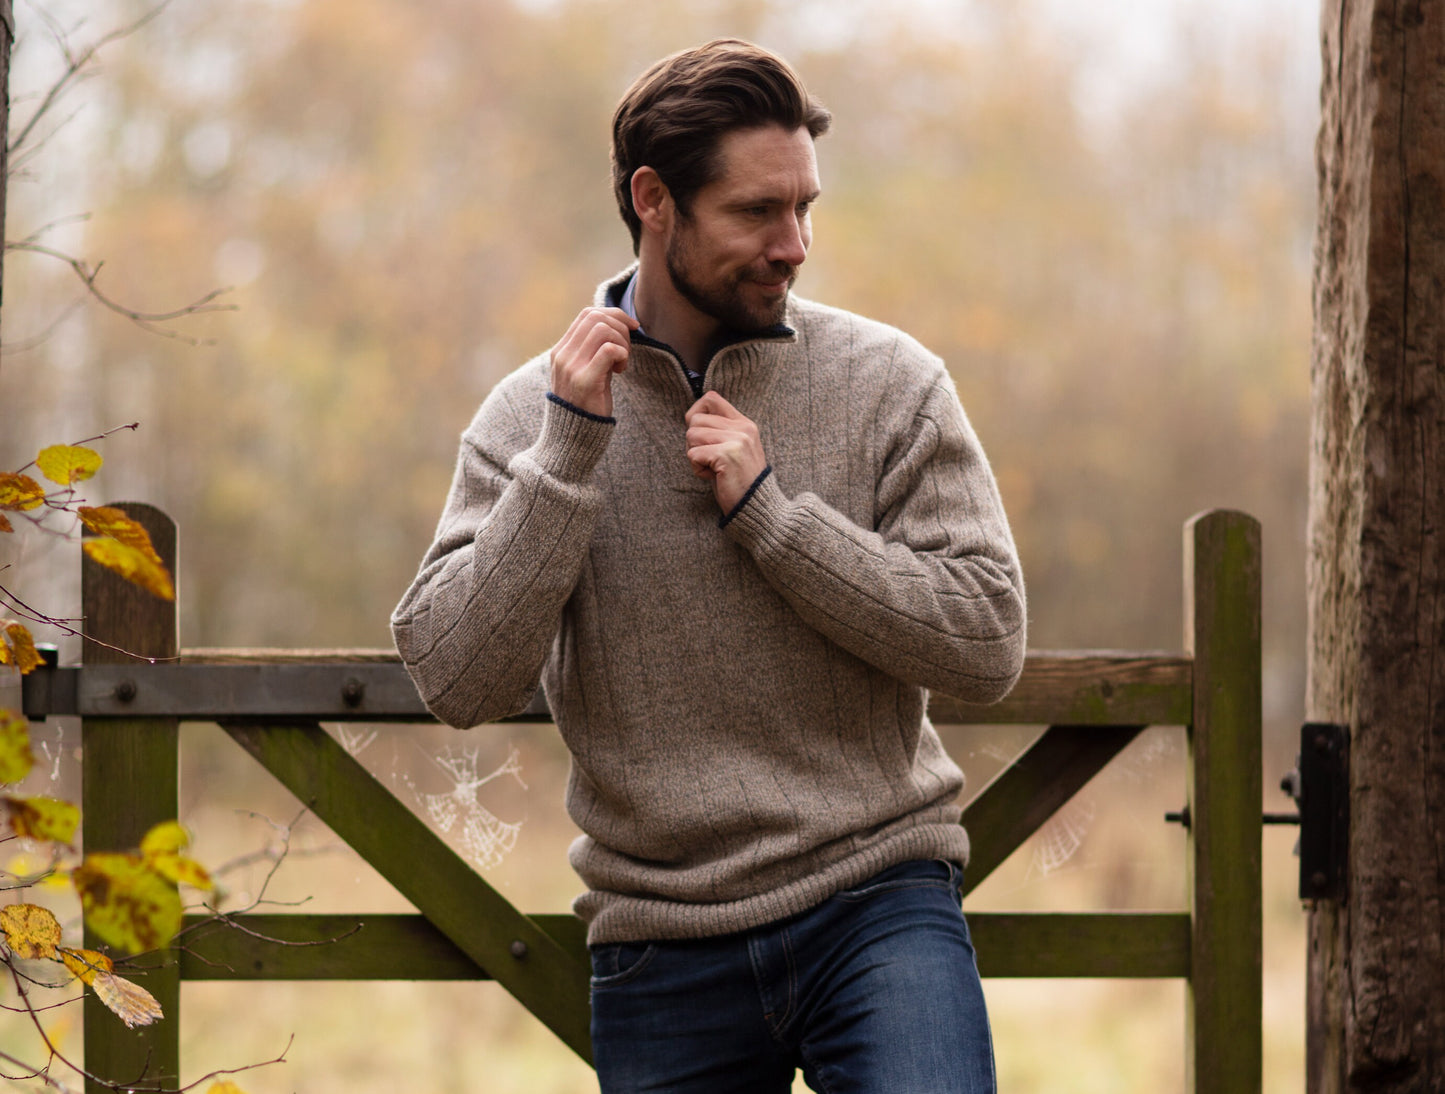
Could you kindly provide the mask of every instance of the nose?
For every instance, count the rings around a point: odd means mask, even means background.
[[[771,238],[767,257],[770,262],[779,262],[794,266],[800,266],[805,260],[811,239],[810,227],[806,216],[800,217],[789,211],[779,218],[780,223]]]

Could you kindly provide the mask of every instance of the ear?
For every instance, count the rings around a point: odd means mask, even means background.
[[[656,171],[648,166],[642,166],[633,173],[631,180],[631,192],[634,209],[645,229],[657,232],[664,232],[671,222],[674,206],[669,190]]]

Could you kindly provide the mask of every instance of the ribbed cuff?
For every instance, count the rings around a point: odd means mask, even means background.
[[[720,517],[718,523],[719,528],[725,528],[739,514],[770,474],[772,470],[771,465],[767,465],[757,476],[739,500],[728,513]]]
[[[588,413],[549,393],[540,436],[529,453],[545,473],[565,482],[580,483],[587,479],[600,459],[615,428],[615,419]]]
[[[595,414],[573,404],[550,391],[545,395],[549,401],[587,419],[602,423],[615,424],[615,417]]]
[[[776,540],[791,503],[779,485],[776,476],[765,472],[754,483],[749,491],[720,524],[732,538],[755,554],[770,540]]]

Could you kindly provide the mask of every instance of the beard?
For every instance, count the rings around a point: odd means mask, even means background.
[[[725,329],[744,335],[754,335],[779,325],[785,318],[788,296],[786,292],[772,300],[764,299],[759,303],[751,302],[745,295],[744,285],[755,282],[773,283],[786,278],[790,290],[797,277],[797,268],[788,263],[776,262],[766,263],[760,268],[747,267],[726,276],[711,284],[705,284],[698,279],[693,268],[696,263],[686,220],[681,218],[667,246],[665,255],[667,272],[676,291],[698,311],[714,319]]]

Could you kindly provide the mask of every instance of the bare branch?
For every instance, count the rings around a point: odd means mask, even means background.
[[[0,352],[7,356],[30,351],[37,348],[47,342],[61,323],[71,315],[87,298],[83,295],[78,297],[65,306],[50,323],[38,333],[15,341],[0,342]]]
[[[66,70],[51,86],[29,119],[7,146],[7,155],[12,158],[23,148],[38,124],[54,106],[57,100],[79,77],[101,49],[138,31],[157,17],[170,1],[162,0],[157,5],[134,21],[107,33],[78,53],[73,53],[63,31],[51,23],[51,31],[66,63]]]
[[[165,337],[174,338],[192,345],[209,344],[204,340],[191,339],[157,324],[201,313],[238,310],[236,305],[211,303],[217,298],[230,291],[230,287],[215,289],[188,305],[166,312],[149,313],[127,307],[115,301],[102,292],[95,282],[104,262],[91,267],[81,260],[44,245],[33,242],[19,241],[4,244],[6,250],[24,251],[52,257],[69,265],[95,299],[108,309],[128,319],[149,332]]]
[[[0,585],[0,603],[8,604],[9,608],[31,622],[55,628],[68,637],[76,637],[121,654],[138,661],[143,660],[153,664],[180,662],[180,656],[156,657],[142,655],[97,639],[70,624],[78,620],[51,617],[30,606],[20,599],[7,587]]]

